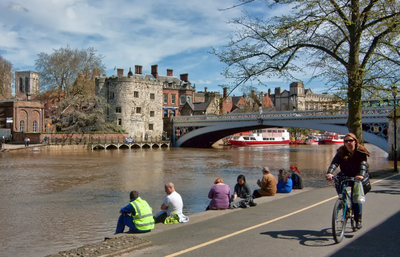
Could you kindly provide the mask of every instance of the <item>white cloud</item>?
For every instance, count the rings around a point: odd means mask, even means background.
[[[199,85],[206,85],[210,88],[220,89],[217,84],[227,84],[221,75],[223,64],[214,56],[208,53],[212,47],[221,47],[229,42],[229,34],[233,32],[231,25],[227,24],[228,19],[242,15],[240,7],[222,11],[217,10],[238,4],[237,0],[216,1],[212,0],[173,0],[154,0],[150,1],[134,0],[15,0],[15,2],[0,2],[0,54],[13,63],[14,67],[24,70],[34,70],[35,59],[40,52],[50,53],[54,50],[69,44],[71,48],[82,48],[93,47],[101,54],[105,56],[103,61],[107,68],[109,75],[113,74],[114,65],[127,70],[135,65],[143,65],[143,71],[150,71],[150,65],[159,64],[159,73],[163,73],[168,68],[173,69],[175,74],[189,73],[191,81]],[[262,8],[256,11],[262,12]]]

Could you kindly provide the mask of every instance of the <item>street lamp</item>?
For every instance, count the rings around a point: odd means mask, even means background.
[[[394,146],[392,145],[393,152],[394,156],[394,168],[395,172],[399,171],[397,169],[397,120],[396,107],[397,90],[397,86],[393,86],[392,88],[392,92],[394,100],[394,109],[393,113],[394,129]]]

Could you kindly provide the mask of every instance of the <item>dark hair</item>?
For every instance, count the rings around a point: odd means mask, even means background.
[[[246,180],[244,175],[240,175],[237,177],[237,182],[240,178],[241,179],[245,182],[243,183],[246,183]]]
[[[130,199],[135,199],[139,197],[139,193],[136,191],[134,190],[130,192]]]

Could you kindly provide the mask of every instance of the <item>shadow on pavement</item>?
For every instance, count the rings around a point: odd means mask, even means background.
[[[400,248],[399,240],[400,234],[400,211],[394,215],[378,226],[372,229],[334,254],[330,255],[335,257],[344,256],[399,256]]]
[[[331,228],[327,228],[320,231],[310,230],[295,230],[275,231],[271,231],[260,233],[263,235],[268,235],[274,238],[279,239],[294,240],[298,240],[300,244],[307,246],[316,247],[334,245],[335,243],[333,239],[332,234]],[[349,235],[350,231],[347,227],[345,237],[348,238],[352,238],[354,235]]]

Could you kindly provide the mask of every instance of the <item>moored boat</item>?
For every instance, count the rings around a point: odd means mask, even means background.
[[[344,139],[345,135],[336,133],[328,132],[327,131],[324,135],[323,143],[324,142],[326,144],[337,144],[344,143]]]
[[[318,145],[320,141],[318,137],[309,137],[305,140],[305,144],[308,145]]]
[[[233,145],[251,145],[274,144],[289,144],[290,140],[290,134],[286,129],[282,128],[268,128],[270,129],[265,129],[254,131],[249,132],[245,132],[233,135],[228,141]]]

